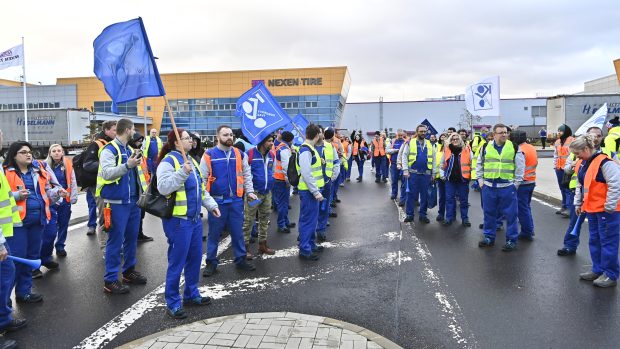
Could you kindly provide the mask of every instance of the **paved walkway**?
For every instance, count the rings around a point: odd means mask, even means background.
[[[135,348],[144,349],[208,349],[241,348],[289,349],[318,349],[337,348],[360,349],[396,349],[401,347],[383,337],[364,328],[352,324],[329,318],[288,312],[276,312],[272,313],[251,313],[207,319],[157,333],[124,345],[118,348],[125,349]]]

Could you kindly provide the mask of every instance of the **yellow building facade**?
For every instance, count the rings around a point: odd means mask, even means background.
[[[182,127],[205,136],[213,135],[218,125],[225,124],[235,127],[240,127],[239,119],[234,115],[236,100],[259,81],[263,82],[292,118],[300,112],[310,121],[327,126],[338,126],[342,117],[351,81],[347,66],[335,67],[209,72],[161,74],[161,78],[178,127]],[[96,77],[76,77],[74,78],[57,78],[57,85],[77,85],[77,108],[84,108],[98,112],[111,112],[111,101],[102,84]],[[163,97],[153,97],[119,105],[119,113],[127,115],[144,115],[145,103],[147,107],[147,117],[151,117],[153,127],[165,131],[171,128]]]

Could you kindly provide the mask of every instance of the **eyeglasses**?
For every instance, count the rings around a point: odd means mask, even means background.
[[[192,138],[188,136],[189,137],[182,137],[179,139],[184,140],[191,140]]]
[[[20,151],[18,152],[16,153],[18,154],[27,155],[31,155],[34,153],[31,151]]]

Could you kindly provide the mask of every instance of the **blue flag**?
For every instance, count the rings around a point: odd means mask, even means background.
[[[301,113],[298,113],[293,119],[291,123],[283,128],[284,131],[290,131],[294,136],[293,144],[300,145],[304,142],[305,138],[305,131],[307,127],[310,123]]]
[[[94,50],[94,72],[98,79],[102,81],[106,91],[112,100],[112,111],[118,114],[117,104],[134,100],[144,97],[152,97],[166,95],[158,72],[141,17],[130,21],[113,24],[105,28],[102,32],[93,42]]]
[[[427,139],[430,138],[430,135],[437,135],[438,132],[437,131],[434,127],[428,120],[429,119],[423,119],[425,120],[421,122],[421,124],[427,126],[427,133],[426,137]]]
[[[241,96],[236,103],[236,115],[241,118],[241,128],[243,133],[252,144],[258,144],[264,139],[279,128],[289,124],[291,120],[287,113],[281,107],[261,81]]]

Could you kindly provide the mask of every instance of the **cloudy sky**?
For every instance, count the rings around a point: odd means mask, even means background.
[[[620,57],[620,9],[615,1],[549,1],[477,1],[437,0],[433,1],[391,0],[235,1],[166,1],[44,1],[3,1],[0,51],[19,44],[22,36],[26,38],[27,80],[32,83],[54,84],[56,77],[91,76],[93,63],[92,41],[107,25],[142,16],[161,73],[331,66],[348,65],[352,80],[349,102],[374,101],[383,96],[385,101],[412,100],[460,94],[467,85],[488,76],[500,75],[502,97],[529,97],[579,92],[584,88],[582,82],[614,73],[612,60]],[[0,71],[0,78],[19,79],[20,67]]]

